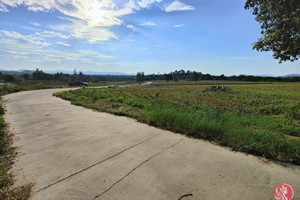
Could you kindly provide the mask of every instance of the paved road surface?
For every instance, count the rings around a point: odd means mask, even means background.
[[[17,185],[27,182],[35,183],[32,199],[41,200],[101,200],[179,200],[182,196],[182,200],[224,200],[257,199],[274,200],[274,188],[279,184],[285,182],[295,187],[295,199],[300,199],[300,168],[295,166],[286,167],[270,162],[266,162],[256,157],[234,152],[205,141],[187,138],[181,135],[162,130],[139,123],[132,119],[98,112],[72,105],[68,102],[52,96],[53,92],[60,91],[61,89],[44,90],[23,92],[8,95],[3,97],[7,110],[6,118],[15,134],[14,145],[18,147],[19,155],[14,170],[16,174]]]

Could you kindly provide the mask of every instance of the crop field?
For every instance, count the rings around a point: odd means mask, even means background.
[[[186,135],[190,137],[204,139],[212,141],[220,145],[227,146],[236,151],[240,151],[249,153],[284,162],[288,162],[300,165],[300,83],[263,83],[229,82],[159,82],[149,85],[144,85],[128,87],[115,87],[98,89],[86,88],[70,91],[56,93],[55,95],[64,99],[71,101],[72,104],[87,107],[92,109],[135,118],[139,121],[158,127]],[[217,89],[210,86],[215,85],[223,86],[223,89]]]

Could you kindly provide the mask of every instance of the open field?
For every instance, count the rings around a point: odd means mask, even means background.
[[[300,165],[300,83],[270,83],[220,82],[185,82],[169,83],[159,82],[151,85],[122,88],[116,87],[101,89],[96,89],[84,88],[77,90],[56,93],[55,95],[70,101],[74,104],[110,113],[132,117],[138,120],[161,128],[166,129],[187,135],[196,138],[201,138],[213,141],[221,145],[231,147],[233,150],[245,152],[266,157],[285,162],[289,162]],[[203,91],[212,85],[222,85],[230,88],[232,90],[224,91]]]

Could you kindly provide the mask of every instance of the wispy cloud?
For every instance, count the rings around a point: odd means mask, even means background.
[[[179,25],[174,25],[175,28],[179,28],[180,27],[185,26],[185,24],[177,24]]]
[[[126,26],[126,27],[131,29],[135,27],[134,26],[130,24],[129,24],[127,25]]]
[[[128,2],[122,6],[116,6],[113,0],[89,0],[85,1],[81,0],[49,0],[45,1],[37,0],[0,0],[0,11],[4,12],[8,12],[8,6],[11,7],[25,6],[29,10],[35,12],[46,12],[56,10],[63,14],[63,18],[64,22],[60,24],[52,24],[47,26],[56,31],[69,33],[73,37],[79,40],[84,40],[90,43],[95,43],[112,39],[119,39],[115,33],[111,28],[113,26],[118,26],[124,23],[122,17],[126,15],[132,14],[141,9],[149,8],[153,4],[160,3],[164,0],[128,0]],[[154,26],[157,24],[148,22],[141,25],[150,26]],[[36,27],[42,25],[36,22],[31,22],[31,25],[36,26]]]
[[[140,24],[142,26],[156,26],[157,24],[153,22],[145,22]]]
[[[24,58],[29,58],[31,63],[36,61],[37,62],[51,62],[60,63],[71,60],[80,62],[82,58],[87,58],[96,61],[106,60],[115,58],[112,56],[103,54],[99,52],[94,51],[80,50],[76,52],[69,52],[60,50],[56,50],[48,48],[51,44],[44,40],[44,38],[52,37],[59,38],[63,38],[67,37],[53,32],[46,31],[29,35],[23,35],[19,33],[14,31],[0,30],[0,56],[4,56],[7,55],[7,58],[13,57]],[[67,46],[71,46],[70,44],[64,43],[59,41],[55,43]]]
[[[73,26],[69,30],[75,38],[85,40],[91,43],[117,38],[116,36],[109,28],[113,26],[120,25],[124,22],[121,19],[122,16],[134,13],[133,9],[126,7],[117,8],[112,0],[101,0],[103,1],[93,0],[86,1],[78,0],[49,0],[45,1],[35,0],[0,0],[0,11],[6,11],[7,7],[5,6],[15,7],[23,5],[27,7],[31,11],[38,11],[47,12],[51,10],[56,10],[68,17],[73,18],[73,20],[69,20],[69,25]],[[55,28],[55,25],[52,25],[52,28]]]
[[[78,39],[87,41],[90,43],[96,43],[100,41],[106,41],[110,39],[118,39],[118,37],[112,31],[107,28],[89,27],[88,25],[84,25],[82,24],[74,27],[73,33],[72,36]]]
[[[36,22],[30,22],[31,25],[36,26],[40,26],[42,25]]]
[[[151,4],[155,3],[159,3],[163,1],[161,0],[140,0],[142,1],[138,1],[137,4],[142,8],[148,8]]]
[[[63,34],[52,31],[44,31],[42,32],[37,32],[31,36],[33,36],[39,38],[43,38],[41,39],[48,38],[59,38],[66,39],[70,37],[71,36],[63,35]]]
[[[1,3],[0,4],[0,12],[9,12],[9,11],[5,5]]]
[[[5,40],[6,37],[7,41],[11,41],[12,40],[21,42],[35,45],[43,47],[47,47],[47,46],[51,45],[51,44],[43,40],[45,39],[42,37],[37,36],[37,34],[33,34],[25,36],[19,33],[14,31],[0,30],[0,33]]]
[[[115,57],[109,55],[105,55],[101,53],[95,51],[85,50],[79,50],[79,52],[80,52],[82,56],[90,56],[95,58],[104,59],[111,59]]]
[[[183,11],[195,10],[195,7],[191,6],[179,1],[180,0],[176,0],[166,6],[165,9],[166,12]]]
[[[73,46],[71,44],[65,43],[59,41],[55,43],[68,47]]]

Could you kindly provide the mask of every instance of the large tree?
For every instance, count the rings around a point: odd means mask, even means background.
[[[256,20],[260,23],[262,31],[261,30],[262,36],[253,46],[253,49],[260,51],[273,51],[273,58],[278,59],[280,63],[284,61],[294,61],[299,59],[300,53],[300,0],[247,0],[245,5],[245,9],[253,9],[253,14],[256,15]]]

